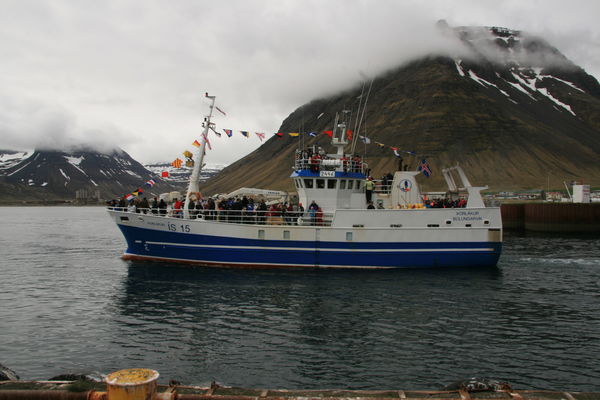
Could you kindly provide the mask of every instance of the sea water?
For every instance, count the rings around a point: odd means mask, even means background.
[[[24,379],[46,379],[65,372],[94,372],[106,374],[123,368],[144,367],[159,370],[161,383],[173,378],[187,384],[208,384],[213,380],[225,385],[261,388],[437,389],[452,382],[474,376],[494,378],[510,382],[514,388],[600,391],[600,242],[599,236],[550,236],[506,233],[503,253],[497,268],[470,269],[332,270],[250,270],[216,269],[152,263],[130,263],[119,259],[126,245],[119,231],[102,207],[1,207],[0,218],[0,362],[16,371]]]

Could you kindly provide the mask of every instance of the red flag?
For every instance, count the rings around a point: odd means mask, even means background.
[[[169,172],[168,171],[164,171],[161,173],[161,177],[167,177],[169,176]]]
[[[334,131],[323,131],[323,133],[330,137],[331,138],[332,138],[333,132]]]
[[[351,130],[347,130],[346,135],[348,140],[352,140],[353,131]]]
[[[202,145],[196,140],[191,144],[197,147],[199,147]]]
[[[283,133],[279,132],[274,134],[279,138],[282,138],[283,137]]]

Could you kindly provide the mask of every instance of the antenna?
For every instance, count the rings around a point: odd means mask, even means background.
[[[352,143],[351,152],[354,153],[357,141],[357,139],[359,136],[367,106],[367,104],[370,94],[374,80],[374,78],[372,78],[369,87],[361,113],[359,107],[360,118],[358,126],[358,128],[355,132],[355,134],[353,137]]]

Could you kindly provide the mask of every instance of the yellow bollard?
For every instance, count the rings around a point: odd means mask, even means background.
[[[107,386],[108,400],[151,400],[156,396],[157,388],[157,380],[160,374],[156,371],[150,369],[135,368],[131,369],[125,369],[114,372],[108,375],[106,379]]]

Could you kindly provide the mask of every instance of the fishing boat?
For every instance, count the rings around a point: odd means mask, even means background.
[[[123,258],[127,260],[187,263],[206,266],[252,268],[363,268],[367,269],[411,267],[483,267],[496,265],[502,249],[502,222],[499,208],[485,206],[481,193],[486,187],[472,186],[460,166],[443,169],[443,173],[448,185],[445,207],[432,207],[434,195],[421,192],[417,178],[423,176],[422,171],[399,167],[387,183],[370,181],[368,164],[361,159],[348,157],[344,150],[347,145],[346,124],[342,117],[336,117],[330,143],[335,152],[327,154],[314,147],[296,150],[291,177],[297,191],[297,204],[305,206],[292,212],[250,210],[190,210],[188,205],[199,191],[200,169],[204,161],[205,147],[216,97],[206,95],[211,101],[208,115],[205,119],[201,145],[197,150],[184,207],[161,214],[155,210],[131,210],[110,206],[107,210],[124,235],[127,245]]]

